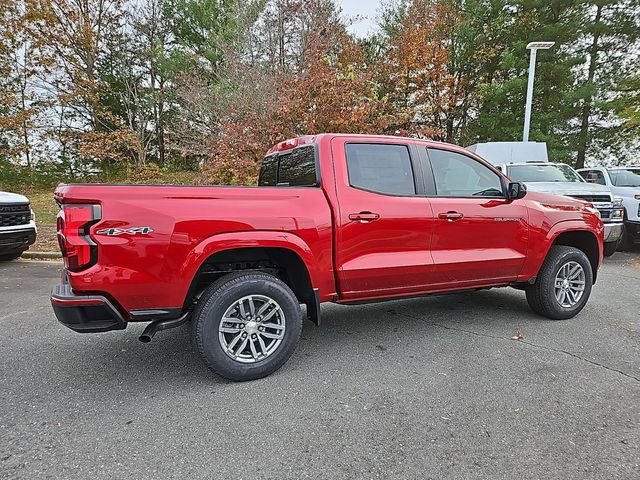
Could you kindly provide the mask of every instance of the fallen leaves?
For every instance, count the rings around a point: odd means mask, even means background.
[[[518,330],[515,335],[511,337],[511,340],[515,340],[516,341],[521,340],[524,338],[523,335],[520,330]]]

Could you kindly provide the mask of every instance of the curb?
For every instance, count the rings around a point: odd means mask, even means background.
[[[60,252],[35,252],[25,251],[21,256],[21,258],[30,259],[61,259],[62,257]]]

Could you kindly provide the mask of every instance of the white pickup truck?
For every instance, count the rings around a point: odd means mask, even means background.
[[[17,258],[35,242],[37,231],[34,214],[30,207],[29,201],[26,197],[17,194],[0,191],[0,261],[12,260]]]
[[[640,243],[640,165],[635,166],[601,167],[586,168],[578,170],[580,174],[587,182],[604,186],[608,188],[614,196],[622,197],[624,209],[624,231],[621,245],[623,249],[630,249],[632,245]]]
[[[541,142],[488,142],[473,145],[467,148],[481,156],[503,171],[512,181],[525,183],[528,190],[559,195],[567,196],[590,202],[599,212],[605,228],[604,251],[604,256],[612,256],[618,248],[623,231],[624,210],[621,198],[614,196],[610,189],[604,186],[586,182],[573,168],[566,164],[548,162],[546,144]]]

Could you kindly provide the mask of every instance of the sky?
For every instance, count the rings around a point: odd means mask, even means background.
[[[363,37],[375,30],[376,20],[380,6],[382,0],[337,0],[337,4],[341,6],[343,11],[343,15],[347,18],[356,19],[350,27],[350,32],[359,37]]]

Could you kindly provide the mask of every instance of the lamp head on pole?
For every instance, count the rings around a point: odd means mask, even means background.
[[[541,49],[548,49],[555,45],[555,42],[536,41],[538,42],[531,42],[525,47],[528,49],[534,50]]]

